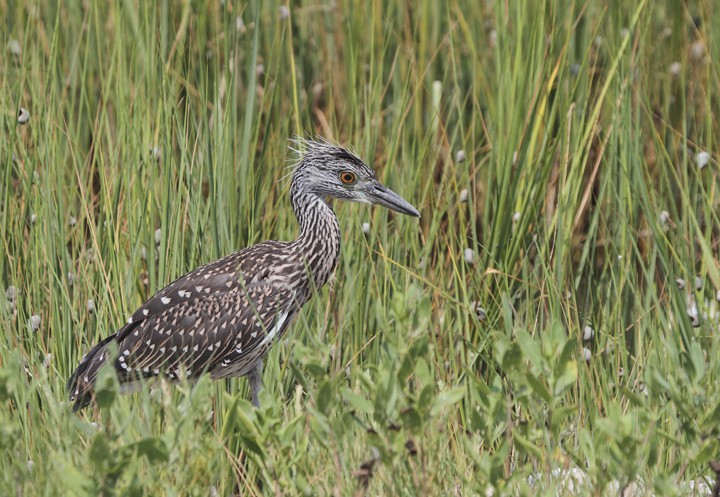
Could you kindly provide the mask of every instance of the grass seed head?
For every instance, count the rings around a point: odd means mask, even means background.
[[[20,125],[24,125],[28,122],[30,118],[30,114],[28,110],[24,108],[21,107],[19,111],[17,120]]]
[[[22,48],[20,44],[17,40],[13,39],[12,39],[8,41],[8,50],[13,56],[18,58],[21,56],[22,52]]]
[[[680,62],[676,61],[671,64],[669,68],[669,73],[673,78],[677,78],[679,75],[682,69],[682,65]]]
[[[455,162],[457,163],[461,163],[465,161],[466,157],[464,150],[459,150],[456,154]]]
[[[477,317],[480,321],[485,321],[486,319],[486,313],[485,309],[481,306],[481,302],[479,301],[473,301],[472,304],[472,308],[475,313]]]
[[[583,330],[583,341],[588,341],[592,340],[595,336],[595,332],[592,327],[589,326],[585,326]]]
[[[467,203],[468,201],[468,190],[466,189],[464,189],[460,191],[460,195],[459,199],[461,203]]]
[[[585,362],[589,362],[591,360],[592,356],[592,353],[589,348],[583,347],[582,350],[583,357],[585,361]]]
[[[362,230],[365,235],[369,235],[370,233],[370,223],[365,222],[363,223],[362,224]]]
[[[474,264],[475,260],[474,251],[470,248],[466,248],[464,251],[464,255],[465,261],[469,264]]]
[[[33,315],[29,320],[28,325],[28,329],[33,332],[38,331],[41,325],[41,316],[37,315]]]
[[[701,151],[703,152],[698,153],[696,157],[696,163],[699,169],[703,169],[704,168],[709,164],[710,160],[711,157],[709,153],[705,151]]]

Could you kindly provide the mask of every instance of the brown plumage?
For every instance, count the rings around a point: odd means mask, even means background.
[[[340,234],[337,218],[324,197],[333,197],[343,200],[379,204],[411,216],[420,215],[409,203],[377,182],[372,171],[355,154],[327,142],[298,140],[303,149],[291,183],[290,199],[301,229],[298,238],[292,242],[268,241],[239,251],[191,271],[158,292],[134,312],[123,328],[96,345],[83,359],[68,381],[67,386],[76,411],[93,402],[95,379],[100,368],[109,358],[109,344],[116,341],[119,355],[113,363],[124,394],[138,390],[144,380],[162,376],[173,382],[180,381],[182,374],[192,383],[205,371],[214,379],[251,375],[252,403],[257,406],[263,357],[276,341],[281,338],[312,293],[326,283],[336,268],[340,247]]]

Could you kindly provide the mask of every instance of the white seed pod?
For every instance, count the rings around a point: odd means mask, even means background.
[[[146,260],[146,251],[145,247],[140,247],[140,256],[142,260]]]
[[[475,313],[477,317],[480,321],[485,321],[486,319],[486,313],[485,309],[481,306],[481,302],[479,301],[473,301],[472,304],[472,308]]]
[[[242,17],[238,16],[235,21],[236,31],[242,33],[246,32],[246,28],[243,20]]]
[[[587,348],[583,347],[582,350],[583,357],[585,361],[585,362],[589,362],[592,358],[592,352]]]
[[[6,292],[6,296],[8,300],[13,301],[17,298],[17,294],[18,294],[17,290],[15,286],[12,285],[7,288]],[[720,295],[720,290],[719,293]]]
[[[629,36],[629,30],[626,28],[622,28],[621,31],[621,38],[623,39]]]
[[[468,190],[466,189],[464,189],[460,191],[460,195],[459,199],[461,203],[465,203],[468,202]]]
[[[680,290],[682,290],[685,288],[686,284],[685,280],[679,278],[675,280]]]
[[[497,42],[497,32],[494,28],[489,34],[489,42],[491,47],[493,47]]]
[[[698,291],[702,289],[703,285],[703,280],[700,276],[696,276],[695,279],[695,287]]]
[[[681,62],[676,61],[671,64],[669,68],[669,74],[674,78],[678,77],[682,69],[682,65]]]
[[[585,326],[583,330],[583,341],[588,341],[592,340],[595,336],[595,332],[593,328],[589,326]]]
[[[698,153],[696,157],[696,163],[699,169],[702,169],[708,165],[710,161],[711,157],[709,153],[705,151]]]
[[[261,63],[256,65],[256,74],[259,76],[263,74],[264,72],[264,65]]]
[[[661,225],[665,225],[669,222],[670,218],[670,215],[668,211],[662,211],[660,214],[659,218]]]
[[[515,223],[519,222],[519,221],[521,217],[521,213],[519,212],[515,212],[513,216],[513,222]]]
[[[72,272],[68,272],[67,274],[68,286],[72,286],[74,282],[74,275]]]
[[[469,264],[474,264],[475,260],[474,250],[470,248],[466,248],[464,251],[464,255],[465,261]]]
[[[672,28],[668,27],[665,27],[662,33],[662,37],[665,38],[667,38],[671,36],[672,34]]]
[[[699,316],[696,314],[692,314],[691,316],[691,320],[693,328],[696,328],[700,327],[700,323]]]
[[[365,235],[369,235],[370,233],[370,223],[366,222],[362,223],[362,231]]]
[[[32,460],[28,460],[27,463],[28,470],[31,474],[33,472],[35,465],[35,464]]]
[[[157,162],[161,161],[162,159],[162,149],[156,146],[152,146],[149,150],[153,159]]]
[[[691,45],[690,49],[692,56],[694,60],[698,61],[702,60],[705,54],[705,44],[701,41],[696,41]]]
[[[279,14],[280,20],[284,20],[288,19],[290,15],[289,9],[286,5],[281,5],[279,8]]]
[[[33,172],[33,184],[36,184],[40,182],[40,178],[39,174],[35,169]]]
[[[73,216],[71,215],[69,218],[69,222],[70,226],[75,226],[77,223],[77,219]]]
[[[648,392],[647,387],[644,383],[640,383],[638,387],[638,391],[646,397],[648,397],[649,393]]]
[[[30,114],[27,109],[21,107],[19,111],[17,120],[20,125],[24,125],[28,122],[30,118]]]
[[[596,48],[601,48],[604,42],[604,41],[603,37],[598,35],[594,38],[593,43]]]
[[[518,152],[516,151],[514,151],[513,155],[513,159],[512,163],[514,166],[517,162]]]
[[[33,224],[33,226],[36,222],[36,216],[35,214],[31,214],[30,219],[31,224]]]
[[[22,53],[22,48],[20,44],[17,40],[13,39],[12,39],[8,41],[8,45],[7,49],[12,55],[16,57],[20,57]]]
[[[48,353],[47,355],[46,353],[43,363],[43,368],[48,368],[52,360],[52,354]]]
[[[717,289],[716,296],[716,301],[720,302],[720,288],[718,291]]]
[[[618,374],[618,375],[621,379],[624,375],[624,369],[623,367],[619,367]]]
[[[155,242],[158,246],[161,242],[162,232],[160,228],[159,228],[155,230],[154,235]]]
[[[464,150],[460,150],[456,153],[455,162],[457,163],[461,163],[465,161],[466,157]]]
[[[89,299],[87,302],[87,310],[90,314],[91,313],[94,311],[94,303],[93,299]]]
[[[32,315],[28,322],[28,329],[33,332],[38,331],[41,325],[41,316],[37,315]]]
[[[98,423],[94,422],[91,422],[91,426],[96,430],[98,430],[99,426]]]

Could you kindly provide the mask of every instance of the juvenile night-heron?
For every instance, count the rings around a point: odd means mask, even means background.
[[[159,291],[134,312],[122,328],[97,344],[84,357],[66,384],[76,411],[94,402],[94,384],[98,371],[110,358],[109,346],[113,342],[117,343],[118,355],[113,363],[124,395],[137,391],[147,379],[164,376],[171,382],[179,382],[183,374],[192,383],[204,372],[217,379],[249,375],[253,406],[259,406],[263,357],[282,336],[316,289],[324,286],[336,268],[340,249],[340,232],[337,217],[325,197],[347,201],[381,205],[400,213],[416,217],[421,216],[412,205],[377,181],[374,172],[354,153],[326,141],[298,140],[299,157],[290,186],[290,199],[301,232],[294,242],[267,241],[239,251],[191,271]]]

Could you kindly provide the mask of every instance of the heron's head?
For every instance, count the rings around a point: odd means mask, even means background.
[[[294,139],[300,159],[294,174],[294,180],[298,188],[308,191],[322,197],[330,197],[345,201],[380,205],[400,213],[415,217],[420,217],[419,213],[411,204],[376,180],[374,171],[367,166],[357,155],[350,151],[326,141]]]

